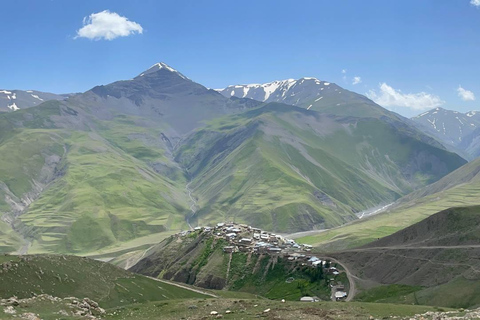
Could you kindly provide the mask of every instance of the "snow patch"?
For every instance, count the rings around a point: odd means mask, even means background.
[[[308,106],[307,109],[308,111],[312,106],[312,104]]]
[[[438,131],[436,125],[436,119],[433,119],[433,121],[429,119],[426,120],[431,123],[434,128],[434,129]]]
[[[11,105],[6,106],[11,110],[15,111],[21,109],[14,103]]]
[[[12,92],[5,90],[0,90],[0,93],[4,93],[4,94],[8,95],[12,94]]]
[[[41,101],[45,101],[37,95],[31,94],[32,97]]]
[[[322,96],[318,98],[314,101],[316,102],[322,99],[324,97]]]

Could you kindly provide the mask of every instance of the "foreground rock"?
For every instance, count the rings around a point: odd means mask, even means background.
[[[56,297],[46,294],[42,294],[30,298],[20,299],[13,297],[5,299],[0,299],[0,306],[3,307],[3,315],[14,315],[19,318],[24,319],[35,320],[40,318],[37,314],[29,312],[24,312],[30,307],[34,307],[45,303],[53,308],[57,308],[59,310],[53,312],[64,317],[81,317],[94,320],[105,314],[105,310],[98,305],[98,303],[88,298],[80,299],[73,297],[62,298]],[[3,318],[0,312],[0,318]]]

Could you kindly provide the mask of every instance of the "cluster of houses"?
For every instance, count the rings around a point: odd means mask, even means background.
[[[246,252],[261,253],[280,254],[295,251],[310,251],[312,247],[308,245],[299,245],[294,240],[285,238],[283,236],[276,234],[267,232],[260,229],[243,224],[227,223],[219,223],[211,230],[214,236],[223,238],[229,242],[229,245],[224,247],[224,252]],[[208,227],[203,230],[206,231],[210,231]]]
[[[311,250],[313,246],[306,244],[298,244],[293,239],[289,239],[277,234],[271,233],[245,224],[227,223],[219,223],[212,227],[198,227],[194,228],[193,232],[201,231],[205,233],[210,233],[215,237],[225,239],[229,244],[223,247],[224,253],[230,253],[239,252],[265,254],[282,255],[292,262],[298,262],[304,265],[318,268],[320,267],[326,269],[328,274],[335,276],[340,274],[336,267],[330,266],[328,261],[319,258],[308,254]],[[332,292],[335,300],[343,300],[348,294],[337,286],[332,288]],[[315,301],[315,298],[303,297],[305,301]],[[183,231],[180,235],[184,236],[193,231]]]

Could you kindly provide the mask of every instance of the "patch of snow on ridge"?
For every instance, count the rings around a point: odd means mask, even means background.
[[[307,109],[308,111],[312,106],[312,104],[308,106]]]
[[[12,94],[12,92],[5,90],[0,90],[0,93],[4,93],[4,94],[8,95]]]
[[[322,96],[318,98],[314,101],[316,102],[322,99],[324,97]]]
[[[32,97],[41,101],[43,101],[45,100],[41,98],[37,95],[31,94]]]
[[[16,98],[16,93],[13,93],[12,97],[11,95],[11,99],[15,100]]]
[[[432,121],[428,119],[426,120],[431,123],[434,128],[434,129],[438,131],[436,125],[436,119],[432,119],[434,120]]]
[[[6,106],[11,110],[15,111],[21,109],[14,103],[11,105]]]
[[[242,98],[246,97],[250,89],[248,87],[244,87],[243,89],[243,93]]]
[[[325,82],[323,83],[325,86],[329,86],[331,84],[329,82]]]

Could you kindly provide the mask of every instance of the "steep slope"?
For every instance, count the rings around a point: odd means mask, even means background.
[[[0,112],[15,111],[21,109],[28,108],[39,105],[44,102],[50,100],[64,100],[70,95],[59,95],[51,93],[47,93],[33,90],[24,91],[20,90],[8,90],[0,89]]]
[[[0,207],[5,221],[11,225],[31,246],[28,250],[46,252],[88,252],[138,238],[181,227],[187,207],[186,196],[183,191],[183,172],[170,163],[161,146],[149,146],[148,141],[161,133],[136,126],[128,117],[120,117],[104,122],[91,118],[60,102],[50,102],[35,108],[27,109],[0,116],[1,127],[6,132],[0,145],[2,151]],[[150,161],[169,173],[160,175],[149,165]]]
[[[168,280],[185,283],[209,289],[218,289],[247,292],[273,299],[283,299],[297,301],[304,295],[317,296],[324,300],[330,300],[331,291],[326,280],[327,277],[322,268],[314,268],[305,265],[304,261],[290,261],[282,255],[247,252],[224,253],[223,249],[229,242],[206,231],[197,231],[186,235],[174,235],[148,250],[142,259],[134,266],[130,270],[137,273]],[[341,275],[337,280],[344,279],[345,275]],[[286,281],[289,277],[292,281]]]
[[[453,208],[435,214],[407,228],[355,250],[337,253],[333,255],[348,265],[349,269],[360,278],[361,282],[370,286],[374,284],[384,286],[368,290],[363,296],[365,301],[383,301],[457,307],[471,307],[479,304],[480,279],[479,268],[480,249],[479,240],[480,207]],[[399,294],[388,297],[378,294],[384,292],[399,290]],[[375,295],[379,300],[372,299]]]
[[[461,113],[457,111],[448,110],[441,108],[436,108],[412,118],[419,128],[435,137],[447,146],[450,146],[469,159],[472,160],[480,155],[480,149],[477,141],[480,134],[480,115],[473,111],[465,113]]]
[[[177,160],[187,169],[192,179],[191,187],[198,199],[201,209],[195,215],[200,224],[207,224],[221,219],[241,221],[279,232],[306,230],[315,226],[319,228],[331,227],[354,218],[354,213],[382,203],[388,203],[416,188],[436,180],[465,161],[459,157],[418,140],[408,131],[408,127],[397,127],[398,123],[387,123],[379,119],[330,116],[299,108],[272,103],[266,106],[234,117],[220,119],[189,137],[176,153]]]
[[[260,103],[247,99],[227,99],[217,92],[209,89],[189,79],[179,72],[164,63],[158,63],[131,80],[121,81],[106,85],[98,86],[83,94],[73,98],[70,103],[81,106],[101,119],[108,119],[116,114],[132,115],[146,118],[165,127],[165,134],[169,137],[177,137],[189,132],[193,129],[202,125],[203,121],[215,118],[221,115],[239,112],[258,105]]]
[[[326,113],[346,116],[367,117],[378,117],[385,116],[392,117],[394,114],[376,104],[364,96],[358,94],[347,90],[333,83],[328,82],[309,77],[296,80],[290,79],[261,84],[233,85],[226,88],[217,90],[225,96],[229,97],[233,96],[241,98],[248,98],[265,102],[277,102],[300,107],[309,110],[320,111]]]

